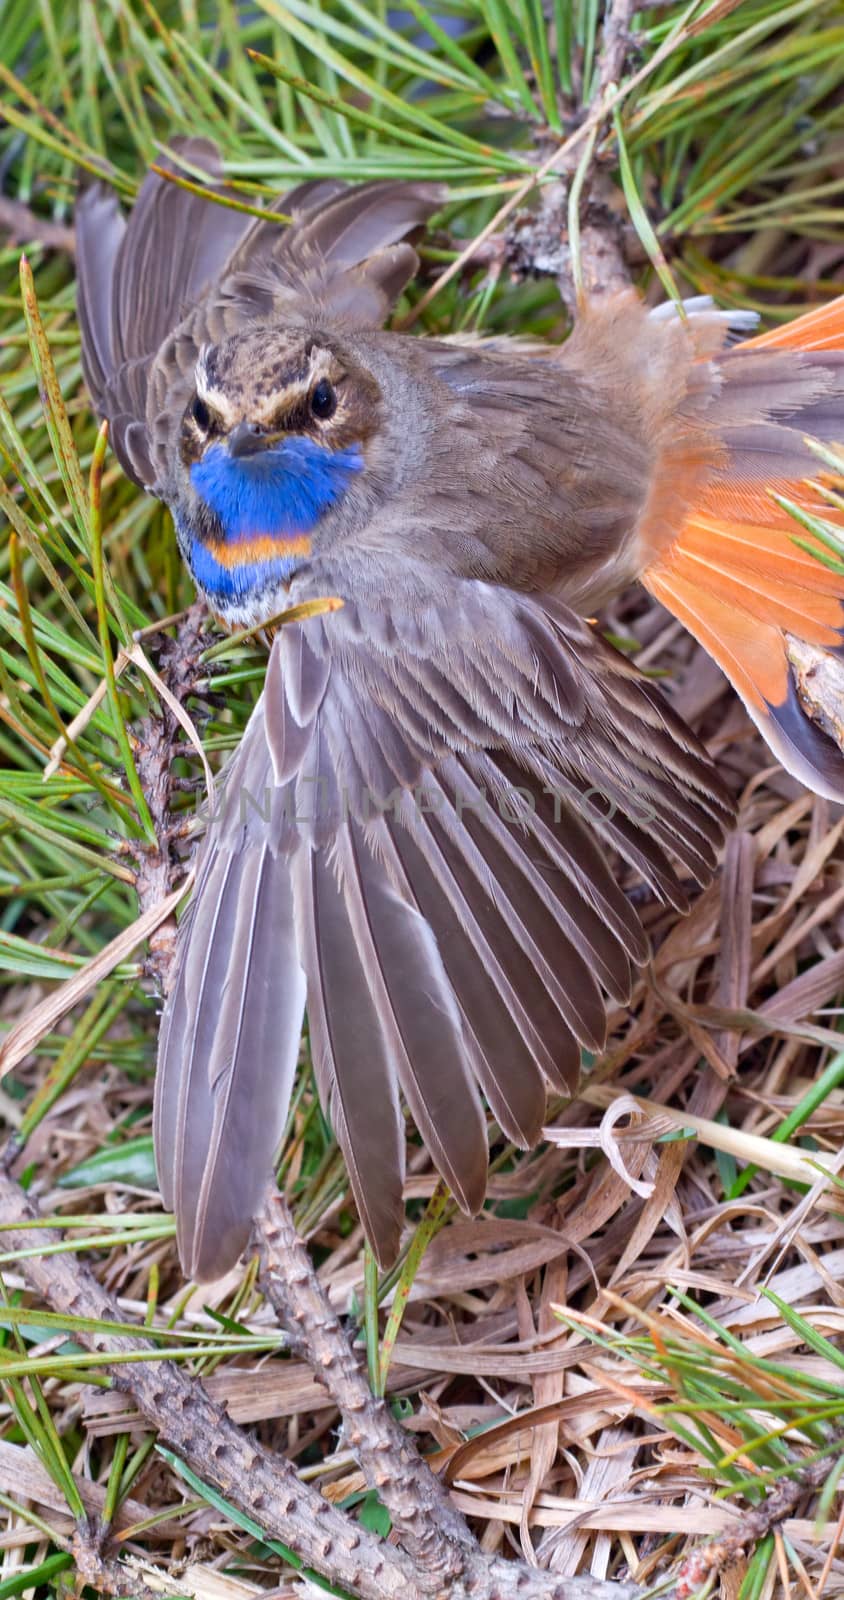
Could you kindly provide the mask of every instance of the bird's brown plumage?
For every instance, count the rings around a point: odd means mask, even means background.
[[[684,322],[670,309],[649,316],[631,294],[589,311],[565,346],[540,353],[501,341],[461,344],[382,333],[383,317],[416,268],[412,239],[440,200],[427,185],[307,183],[277,203],[293,222],[253,221],[150,177],[127,224],[99,188],[79,206],[80,309],[86,376],[127,472],[173,507],[183,551],[193,565],[197,523],[189,470],[208,442],[186,421],[194,395],[218,405],[220,437],[252,416],[273,427],[273,371],[289,399],[287,427],[361,449],[353,481],[300,541],[292,577],[237,602],[256,623],[301,600],[337,595],[343,609],[281,629],[271,648],[264,692],[226,775],[224,809],[208,826],[162,1028],[154,1123],[164,1201],[175,1208],[184,1268],[202,1279],[231,1266],[244,1242],[283,1126],[306,997],[317,1085],[345,1154],[362,1221],[381,1261],[393,1259],[401,1229],[405,1100],[438,1168],[467,1211],[481,1205],[487,1168],[483,1095],[506,1135],[526,1146],[541,1129],[546,1083],[572,1088],[583,1048],[602,1049],[608,999],[623,1003],[648,944],[604,851],[623,857],[661,898],[680,908],[713,873],[732,807],[706,753],[657,691],[583,619],[636,575],[685,619],[729,673],[771,743],[806,781],[844,798],[843,757],[796,704],[783,646],[786,632],[836,647],[844,624],[841,581],[796,548],[767,491],[770,482],[807,504],[805,434],[844,436],[844,311],[840,305],[772,337],[729,346],[750,324],[694,301]],[[349,384],[326,428],[296,420],[296,377],[315,345]],[[182,142],[178,157],[222,185],[215,151],[198,140]]]

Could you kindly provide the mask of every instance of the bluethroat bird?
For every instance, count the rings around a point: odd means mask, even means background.
[[[156,1161],[165,1205],[175,1210],[184,1271],[205,1281],[232,1267],[243,1247],[284,1127],[306,1005],[318,1091],[343,1151],[362,1223],[381,1264],[395,1258],[403,1219],[404,1103],[458,1204],[471,1214],[484,1202],[488,1148],[483,1096],[507,1138],[530,1147],[542,1126],[547,1085],[568,1092],[576,1083],[582,1049],[602,1050],[608,1000],[624,1003],[649,944],[605,854],[626,861],[662,900],[682,910],[690,885],[709,882],[733,807],[707,753],[663,697],[586,619],[635,578],[691,630],[726,672],[778,760],[817,793],[844,800],[844,756],[802,705],[789,661],[789,638],[836,651],[844,629],[844,580],[800,547],[772,489],[811,510],[815,461],[804,438],[844,439],[844,298],[761,337],[747,337],[756,319],[698,300],[648,313],[631,291],[589,306],[561,349],[501,340],[454,342],[382,330],[390,309],[418,267],[413,241],[444,198],[426,184],[306,182],[276,203],[289,225],[224,208],[148,174],[127,224],[109,190],[90,187],[77,208],[80,315],[86,380],[127,475],[171,509],[182,554],[207,605],[230,629],[261,627],[297,603],[335,596],[343,606],[275,630],[262,694],[225,778],[226,803],[205,834],[161,1030],[155,1109]],[[219,156],[205,140],[185,139],[178,155],[221,188]]]

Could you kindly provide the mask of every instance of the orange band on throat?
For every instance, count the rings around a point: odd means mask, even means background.
[[[207,544],[209,552],[220,566],[230,569],[245,565],[259,564],[295,556],[305,557],[311,554],[312,542],[309,536],[277,537],[264,535],[231,543],[215,542]]]

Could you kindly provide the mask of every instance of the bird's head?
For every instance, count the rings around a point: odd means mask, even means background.
[[[377,381],[325,333],[255,328],[202,351],[195,369],[195,388],[183,414],[179,444],[181,490],[174,508],[181,545],[197,583],[217,613],[233,626],[255,626],[283,609],[283,593],[297,569],[315,553],[349,497],[366,475],[368,443],[378,429],[381,395]]]

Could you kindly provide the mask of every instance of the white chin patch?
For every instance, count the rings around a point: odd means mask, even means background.
[[[288,586],[279,584],[253,599],[228,600],[219,595],[205,594],[205,598],[210,610],[232,631],[261,628],[287,609],[291,604]]]

